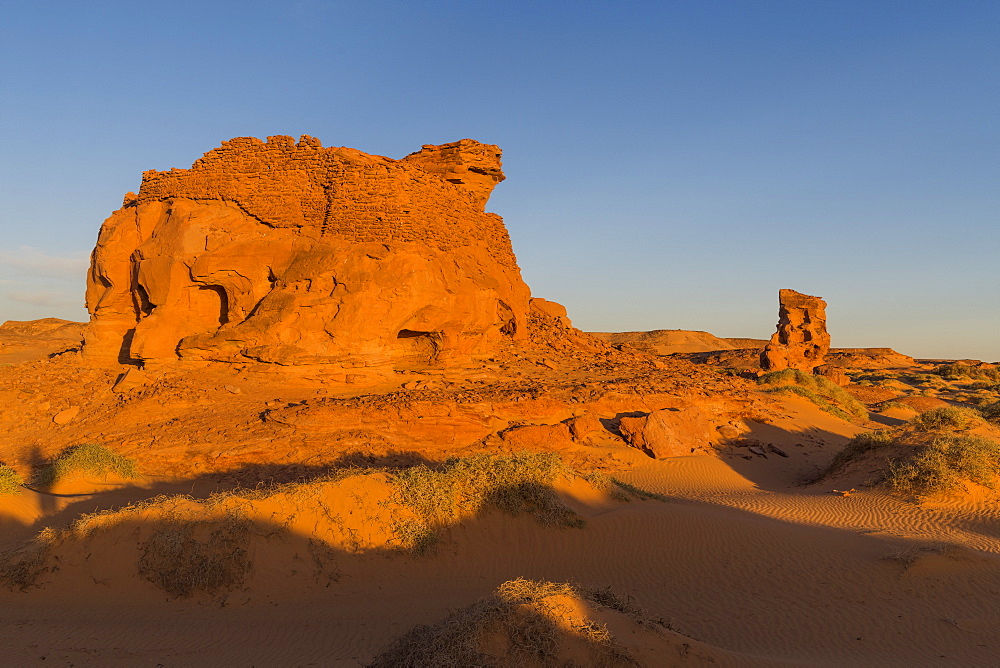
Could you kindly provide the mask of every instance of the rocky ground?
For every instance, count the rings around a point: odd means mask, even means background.
[[[988,665],[1000,649],[992,592],[1000,591],[1000,516],[993,491],[977,485],[917,502],[893,494],[872,477],[826,479],[823,472],[853,436],[894,427],[937,407],[985,408],[1000,399],[997,367],[858,350],[838,354],[861,412],[835,392],[826,410],[806,396],[759,385],[746,364],[727,365],[704,351],[654,355],[623,344],[582,344],[585,334],[564,332],[460,368],[403,370],[377,384],[347,383],[319,372],[276,373],[261,365],[139,368],[90,367],[70,344],[0,368],[0,455],[27,483],[0,499],[9,660],[24,665],[179,665],[259,662],[268,665],[392,665],[401,655],[443,659],[442,646],[479,658],[514,650],[496,638],[533,637],[537,652],[523,661],[576,661],[578,665]],[[47,484],[39,474],[61,454],[84,443],[98,444],[134,463],[134,472],[79,473]],[[976,433],[999,437],[985,421]]]

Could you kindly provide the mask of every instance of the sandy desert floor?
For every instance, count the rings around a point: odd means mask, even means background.
[[[866,483],[871,472],[855,468],[835,479],[817,477],[855,433],[902,422],[921,410],[904,403],[949,402],[985,391],[947,380],[928,393],[927,368],[853,371],[857,396],[869,395],[870,418],[847,422],[802,397],[765,395],[750,382],[719,370],[693,365],[637,372],[524,362],[449,378],[430,376],[408,392],[429,405],[450,393],[500,394],[541,382],[532,402],[590,382],[611,393],[591,404],[614,417],[626,403],[642,411],[666,385],[709,403],[718,392],[746,406],[738,438],[717,442],[708,454],[655,460],[615,436],[574,443],[531,441],[527,449],[554,453],[574,471],[558,474],[551,487],[575,520],[546,524],[528,512],[515,516],[487,503],[441,520],[433,550],[404,549],[393,477],[415,464],[435,464],[471,448],[419,449],[447,421],[414,404],[392,408],[401,422],[384,442],[329,430],[324,411],[364,396],[401,397],[399,388],[334,388],[312,379],[263,383],[249,372],[166,376],[112,392],[115,374],[78,366],[69,355],[3,367],[3,458],[24,470],[81,441],[110,444],[139,463],[139,479],[82,475],[43,490],[39,487],[0,497],[0,521],[8,587],[1,589],[5,665],[245,666],[368,665],[401,636],[419,625],[433,625],[491,595],[503,583],[521,578],[614,591],[624,610],[567,595],[546,598],[543,607],[570,646],[598,626],[611,632],[622,654],[567,654],[576,665],[891,666],[996,666],[1000,650],[1000,508],[995,494],[981,487],[915,502]],[[196,557],[209,549],[242,556],[230,586],[208,591],[183,591],[149,577],[151,559]],[[524,665],[555,665],[540,655],[517,660]],[[166,535],[180,542],[152,553]],[[593,472],[626,485],[600,485]],[[499,451],[514,452],[517,441],[502,441]],[[351,471],[330,477],[329,470],[346,465]],[[49,542],[37,554],[40,530]],[[209,559],[204,568],[233,566]]]

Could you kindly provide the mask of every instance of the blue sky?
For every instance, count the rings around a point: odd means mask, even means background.
[[[787,287],[826,298],[834,346],[889,346],[916,356],[1000,359],[1000,39],[1000,2],[898,0],[613,2],[361,2],[5,2],[0,36],[0,320],[55,316],[83,319],[84,270],[100,224],[147,170],[186,166],[228,137],[312,134],[324,142],[398,158],[424,145],[468,137],[502,146],[507,177],[487,207],[505,217],[525,279],[536,295],[563,302],[577,325],[589,330],[700,329],[722,336],[767,337],[774,329],[778,288]]]

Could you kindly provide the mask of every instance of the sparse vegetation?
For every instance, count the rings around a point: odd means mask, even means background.
[[[888,410],[893,409],[897,409],[911,411],[915,411],[916,409],[909,405],[895,400],[888,400],[878,404],[875,409],[878,412],[883,413]]]
[[[981,414],[971,409],[960,407],[947,406],[929,410],[913,418],[910,423],[914,429],[925,432],[953,430],[966,430],[981,425],[983,421]]]
[[[983,417],[987,420],[994,423],[1000,424],[1000,400],[986,405],[980,406],[978,410]]]
[[[138,563],[138,571],[141,576],[174,596],[187,597],[197,593],[213,595],[229,591],[244,582],[251,568],[249,557],[249,539],[252,527],[251,522],[237,513],[228,513],[222,520],[208,521],[174,521],[165,523],[140,545],[141,554]]]
[[[98,444],[88,443],[69,448],[47,466],[39,471],[34,481],[37,485],[48,486],[65,479],[82,474],[88,474],[96,476],[105,476],[112,474],[125,478],[134,478],[138,475],[136,463],[131,459]]]
[[[1000,368],[992,366],[975,367],[961,362],[958,362],[939,366],[934,372],[936,374],[950,380],[971,379],[975,379],[996,382],[1000,382]]]
[[[867,417],[868,413],[864,405],[840,387],[824,377],[812,375],[796,369],[785,369],[767,373],[758,378],[757,383],[767,388],[767,391],[782,394],[795,394],[806,398],[823,410],[848,421]]]
[[[829,465],[824,475],[829,475],[836,472],[865,453],[891,445],[895,442],[894,434],[888,430],[877,430],[870,432],[862,432],[852,438],[834,458]]]
[[[0,553],[0,583],[11,590],[25,591],[36,585],[41,575],[49,570],[47,562],[51,540],[52,529],[45,529],[35,539],[21,546]]]
[[[440,532],[431,526],[426,521],[415,519],[398,520],[394,525],[393,532],[398,544],[406,549],[415,556],[427,556],[435,553],[441,541]]]
[[[303,510],[316,511],[340,542],[331,544],[310,538],[310,552],[317,564],[317,578],[324,574],[330,582],[337,577],[334,546],[347,551],[366,549],[401,549],[417,555],[431,554],[440,542],[443,528],[490,507],[515,515],[527,514],[546,526],[580,527],[584,521],[563,504],[552,486],[560,476],[581,475],[566,467],[556,453],[521,453],[500,455],[484,454],[449,460],[439,467],[420,466],[399,470],[352,468],[334,470],[313,480],[279,484],[256,489],[237,489],[216,493],[203,500],[184,495],[160,496],[119,508],[82,515],[64,530],[47,530],[17,550],[0,555],[0,582],[12,588],[29,588],[49,567],[52,547],[64,541],[89,539],[127,524],[140,528],[138,574],[174,596],[185,597],[201,594],[219,596],[243,583],[252,568],[250,545],[255,536],[266,538],[278,527],[288,527]],[[377,475],[387,499],[369,506],[365,513],[374,512],[367,521],[384,522],[394,536],[385,543],[368,543],[322,500],[328,489],[349,479]],[[665,498],[597,473],[583,477],[622,500]],[[269,514],[265,524],[255,518],[255,502],[280,494],[287,495],[287,514]],[[362,510],[367,506],[365,496],[353,495]]]
[[[417,553],[426,552],[437,541],[429,537],[464,514],[475,514],[488,507],[493,507],[512,515],[528,514],[545,526],[580,527],[584,522],[562,503],[552,486],[558,477],[570,473],[556,453],[535,453],[524,452],[507,455],[482,454],[448,460],[440,469],[418,466],[395,473],[389,481],[395,489],[395,500],[416,514],[418,527],[413,521],[402,521],[396,529],[401,543]]]
[[[4,464],[0,464],[0,496],[5,495],[16,495],[21,493],[21,488],[24,483],[23,477],[14,469]]]
[[[885,480],[889,487],[897,492],[919,496],[937,492],[960,489],[965,481],[971,481],[990,488],[995,488],[996,476],[1000,475],[1000,441],[973,436],[943,435],[936,437],[928,443],[916,446],[915,451],[911,457],[896,459],[890,462]]]
[[[639,666],[638,662],[617,642],[606,626],[574,615],[565,600],[570,599],[618,611],[651,628],[661,630],[669,627],[647,618],[643,612],[608,589],[595,590],[564,583],[540,582],[519,578],[502,584],[492,596],[453,613],[436,624],[418,626],[395,641],[369,665],[373,667],[538,665],[578,665],[567,657],[588,656],[588,665],[613,666]]]
[[[893,492],[918,497],[962,488],[966,481],[994,488],[1000,473],[1000,441],[991,438],[958,433],[983,424],[982,419],[976,411],[964,408],[944,407],[925,412],[901,427],[859,434],[853,438],[833,460],[824,475],[836,474],[849,463],[863,458],[873,451],[883,451],[884,470],[880,478],[871,482],[884,482]]]

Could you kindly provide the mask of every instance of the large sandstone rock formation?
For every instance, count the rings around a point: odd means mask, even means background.
[[[186,169],[145,172],[138,195],[128,193],[123,206],[104,222],[92,259],[86,296],[91,319],[84,355],[97,362],[252,361],[282,365],[330,365],[393,368],[452,363],[493,355],[503,341],[524,338],[531,294],[521,277],[502,218],[483,209],[494,186],[503,179],[499,148],[467,139],[438,146],[428,145],[399,161],[347,148],[323,148],[316,138],[276,136],[264,141],[247,137],[228,140]]]
[[[760,355],[761,367],[766,371],[771,371],[792,368],[812,373],[814,368],[822,364],[830,346],[830,337],[826,330],[825,301],[818,297],[810,296],[788,289],[782,289],[779,293],[779,320],[776,332]]]

